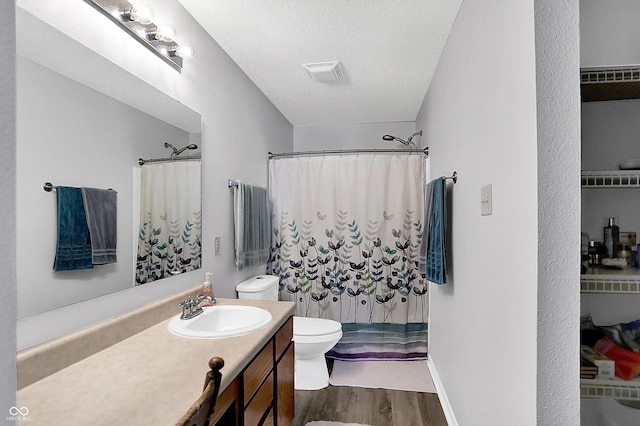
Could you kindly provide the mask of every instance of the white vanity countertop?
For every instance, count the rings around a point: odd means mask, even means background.
[[[92,426],[129,424],[142,425],[174,425],[184,414],[201,393],[210,358],[217,355],[226,361],[222,371],[221,392],[237,376],[271,337],[295,311],[295,304],[288,302],[279,302],[252,300],[218,299],[218,305],[250,305],[267,309],[273,318],[269,325],[244,336],[220,339],[190,339],[177,336],[168,331],[167,326],[170,319],[163,320],[147,329],[88,357],[18,391],[18,407],[28,407],[28,417],[19,423],[27,425],[91,424]]]

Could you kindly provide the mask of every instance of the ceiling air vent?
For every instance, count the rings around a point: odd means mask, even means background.
[[[309,75],[313,80],[320,81],[325,81],[338,80],[343,76],[343,72],[340,65],[340,61],[332,61],[328,62],[308,63],[303,65]]]

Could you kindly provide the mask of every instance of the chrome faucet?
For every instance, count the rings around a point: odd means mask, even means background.
[[[216,300],[212,297],[207,295],[202,294],[198,294],[195,299],[192,299],[190,295],[189,298],[182,302],[178,304],[178,308],[182,308],[182,313],[180,319],[188,320],[193,318],[199,315],[205,311],[201,308],[204,302],[208,302],[212,305],[216,304]]]
[[[183,320],[191,319],[195,317],[203,312],[202,308],[198,306],[198,302],[190,297],[177,305],[180,308],[182,308],[182,313],[179,319],[185,319]]]

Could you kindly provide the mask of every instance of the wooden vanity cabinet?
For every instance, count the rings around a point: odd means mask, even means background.
[[[295,394],[294,387],[294,342],[292,341],[293,333],[293,318],[290,318],[276,335],[275,341],[276,359],[275,371],[276,375],[275,391],[276,395],[276,424],[280,426],[288,426],[292,424],[295,414],[294,398]]]
[[[283,426],[290,426],[295,415],[294,400],[294,345],[292,341],[293,333],[293,320],[291,316],[287,321],[264,346],[236,379],[219,395],[210,424],[222,425],[253,426],[266,426],[270,425]]]

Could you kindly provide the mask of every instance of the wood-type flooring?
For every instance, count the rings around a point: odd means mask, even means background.
[[[360,388],[329,385],[326,389],[314,391],[295,391],[295,401],[296,413],[293,426],[304,426],[307,422],[322,420],[349,423],[357,423],[378,426],[447,426],[447,422],[441,407],[437,394],[433,393],[410,392],[393,390]]]

